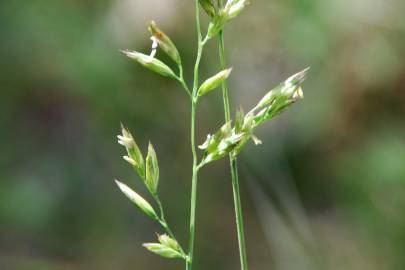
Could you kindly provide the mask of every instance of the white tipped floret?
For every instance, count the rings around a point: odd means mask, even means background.
[[[246,0],[238,0],[240,1],[234,0],[229,0],[225,6],[224,10],[225,10],[227,15],[227,19],[232,19],[236,17],[245,7],[248,3],[248,1]]]
[[[293,95],[293,99],[299,100],[297,99],[303,99],[304,97],[303,91],[301,87],[298,87],[294,93]]]
[[[133,138],[120,135],[117,136],[118,139],[118,143],[126,147],[126,148],[130,148],[132,146],[133,142]]]
[[[209,134],[208,133],[206,141],[201,145],[198,146],[199,149],[204,150],[208,147],[209,143],[211,140],[212,136]]]
[[[243,0],[239,1],[233,5],[231,7],[229,13],[231,17],[238,14],[245,6],[247,1],[246,0]]]
[[[123,156],[123,159],[129,163],[134,166],[137,166],[138,165],[135,160],[128,156]]]

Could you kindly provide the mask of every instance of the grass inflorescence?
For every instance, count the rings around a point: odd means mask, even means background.
[[[149,54],[127,50],[122,51],[126,56],[158,74],[178,81],[189,98],[191,109],[190,142],[193,161],[192,167],[190,204],[189,241],[187,249],[181,246],[166,219],[163,205],[160,199],[158,189],[160,176],[157,155],[151,142],[145,157],[136,143],[134,137],[126,127],[121,124],[121,133],[118,137],[118,143],[125,147],[127,154],[122,158],[132,166],[147,189],[154,201],[155,207],[131,188],[116,179],[116,183],[125,196],[150,218],[160,224],[164,233],[158,235],[156,242],[143,244],[146,249],[165,258],[184,260],[186,270],[193,268],[196,225],[198,174],[202,168],[210,163],[229,156],[231,169],[231,173],[240,257],[242,270],[248,269],[241,202],[237,166],[237,157],[247,142],[251,140],[256,144],[262,143],[254,134],[255,130],[265,122],[272,119],[291,105],[303,98],[301,86],[307,74],[308,68],[290,77],[270,91],[266,93],[256,106],[247,113],[238,110],[233,122],[231,118],[228,87],[226,82],[233,69],[226,66],[225,57],[224,26],[242,12],[248,4],[248,0],[228,0],[225,4],[221,1],[205,0],[195,0],[196,31],[198,44],[195,63],[193,71],[193,82],[191,88],[184,79],[184,69],[179,52],[169,36],[162,31],[153,20],[149,26],[152,43],[152,48]],[[200,99],[222,86],[224,109],[224,125],[211,135],[199,147],[203,152],[199,159],[197,152],[197,145],[195,135],[197,110]],[[215,37],[217,37],[219,52],[220,69],[216,74],[200,83],[200,63],[206,44]],[[178,72],[174,71],[165,63],[154,57],[158,49],[163,51],[178,67]],[[203,36],[200,20],[200,7],[211,19]]]

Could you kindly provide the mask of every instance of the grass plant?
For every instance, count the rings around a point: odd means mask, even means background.
[[[145,158],[131,133],[125,126],[121,125],[121,133],[118,137],[118,142],[125,147],[127,154],[123,157],[134,169],[154,200],[154,206],[125,184],[116,180],[118,187],[141,211],[161,225],[164,233],[159,235],[156,242],[143,244],[146,249],[165,258],[184,260],[186,270],[193,269],[196,225],[198,178],[199,171],[208,164],[228,156],[230,160],[231,174],[241,266],[242,270],[248,269],[241,202],[237,166],[237,156],[248,141],[252,140],[256,145],[262,142],[254,135],[254,131],[265,122],[273,118],[297,101],[303,98],[301,86],[307,73],[308,68],[290,77],[270,91],[260,100],[256,106],[247,113],[237,110],[235,118],[232,122],[228,88],[226,82],[233,69],[226,66],[225,55],[224,26],[242,12],[249,3],[245,0],[228,0],[225,4],[220,0],[195,0],[196,31],[198,44],[193,74],[193,82],[190,88],[184,78],[184,69],[180,54],[172,40],[152,21],[149,25],[149,30],[151,34],[152,49],[149,55],[135,51],[123,50],[124,54],[141,65],[161,75],[178,81],[189,99],[191,109],[190,138],[191,152],[193,157],[191,183],[189,233],[189,241],[187,249],[181,246],[177,240],[165,217],[164,207],[159,197],[158,188],[160,176],[157,156],[153,146],[150,142]],[[225,121],[224,125],[211,135],[208,135],[206,141],[197,147],[202,151],[202,155],[198,156],[195,131],[198,104],[202,97],[222,86]],[[214,38],[218,39],[220,71],[216,74],[200,83],[200,64],[206,44]],[[157,49],[164,51],[178,67],[177,72],[173,70],[165,63],[155,57]],[[211,18],[205,35],[203,35],[200,19],[201,8]]]

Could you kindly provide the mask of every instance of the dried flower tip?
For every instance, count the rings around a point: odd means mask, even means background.
[[[152,36],[152,39],[154,42],[152,46],[152,49],[157,48],[158,45],[169,57],[179,65],[181,64],[181,61],[179,53],[176,47],[169,37],[162,31],[159,29],[154,21],[151,21],[148,28]]]

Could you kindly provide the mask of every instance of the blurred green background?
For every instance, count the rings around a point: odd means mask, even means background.
[[[147,196],[144,188],[135,174],[120,157],[125,153],[116,141],[120,121],[128,125],[144,152],[150,139],[156,147],[161,170],[160,192],[167,209],[168,219],[183,244],[187,243],[191,156],[189,145],[189,106],[187,98],[176,82],[157,76],[125,58],[118,50],[128,48],[149,53],[150,43],[146,25],[153,18],[172,38],[181,52],[189,82],[195,51],[193,1],[175,0],[77,0],[63,1],[41,0],[22,1],[2,0],[0,4],[0,150],[0,270],[93,269],[183,269],[182,262],[164,260],[144,250],[140,243],[154,240],[160,228],[135,209],[117,189],[112,180],[116,177]],[[230,79],[233,112],[239,105],[248,110],[274,85],[307,66],[312,66],[310,75],[304,86],[305,100],[257,132],[264,143],[259,148],[249,143],[240,158],[240,173],[249,259],[252,270],[357,269],[405,269],[405,227],[405,2],[401,0],[272,0],[255,2],[226,28],[227,59],[234,71]],[[224,160],[204,169],[200,178],[195,270],[218,269],[239,269],[239,264],[228,163]],[[223,123],[220,90],[207,96],[199,106],[197,142],[203,142],[206,134],[215,130]],[[202,73],[205,78],[219,70],[216,42],[210,42],[202,63]]]

